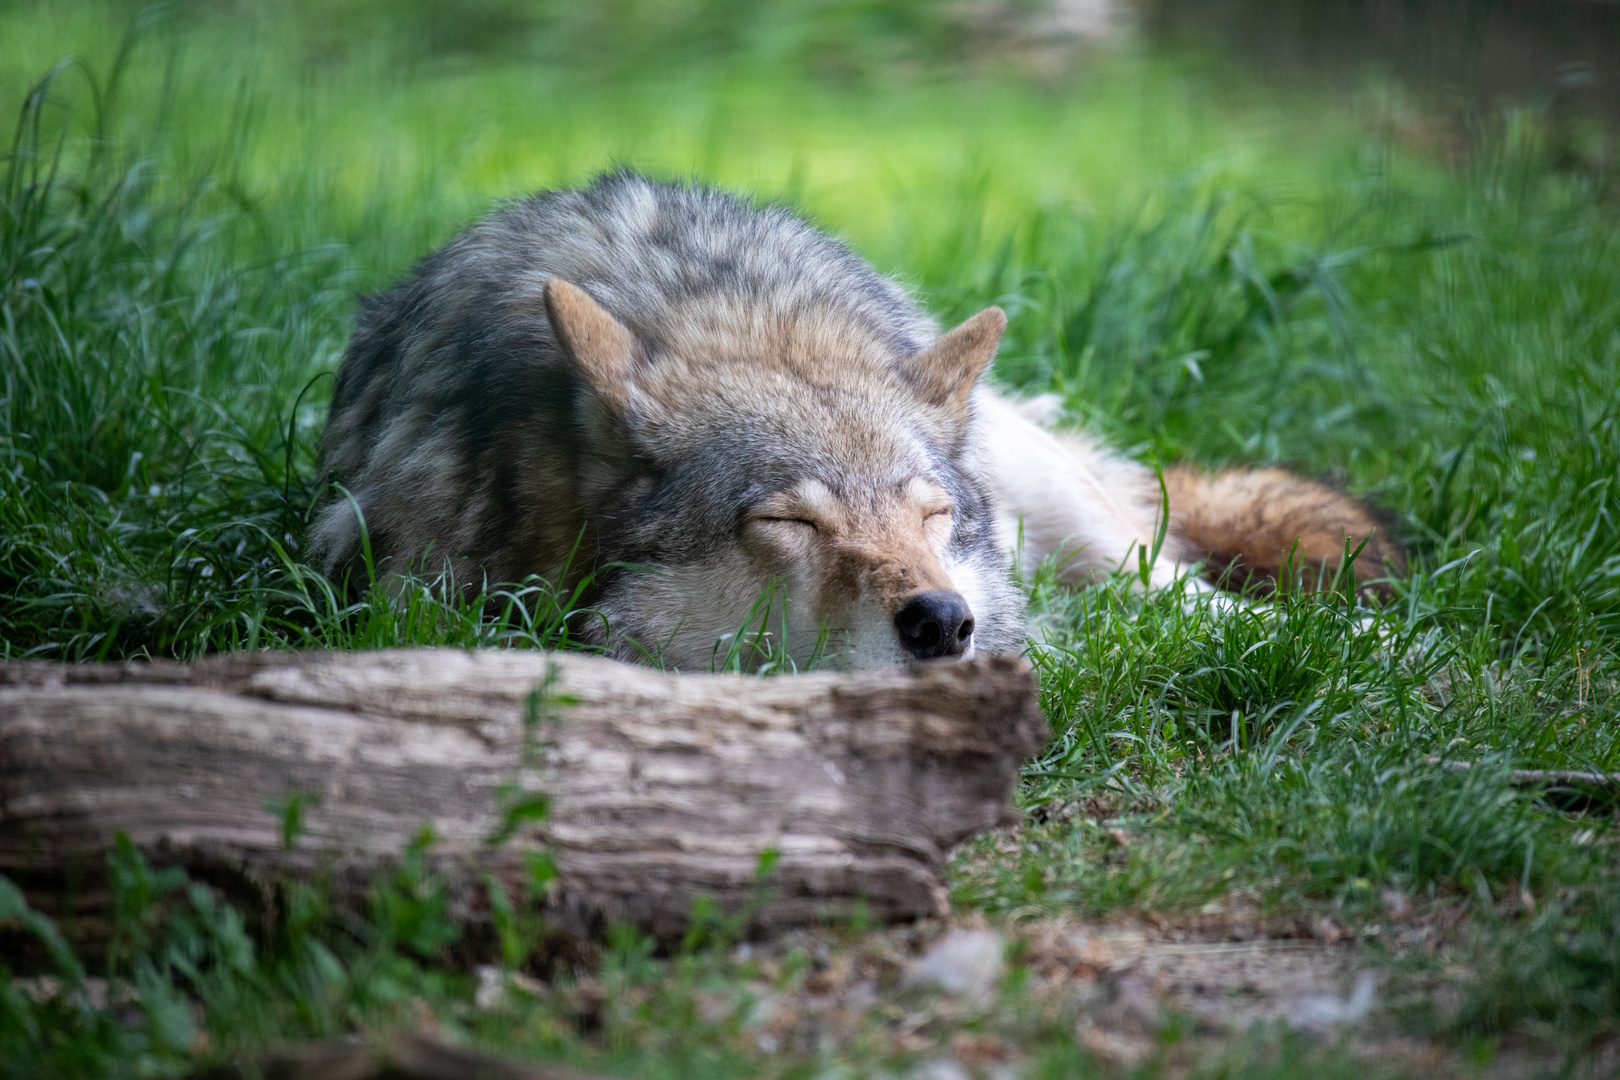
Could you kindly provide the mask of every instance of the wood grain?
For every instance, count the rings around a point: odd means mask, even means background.
[[[560,872],[549,913],[558,926],[593,935],[609,922],[629,921],[663,937],[680,933],[700,893],[732,911],[762,897],[755,876],[762,850],[780,854],[754,925],[763,930],[848,914],[859,901],[883,920],[940,914],[946,904],[939,874],[948,849],[971,833],[1015,820],[1010,798],[1020,764],[1049,737],[1028,664],[997,657],[857,674],[816,673],[778,678],[665,674],[589,656],[511,651],[400,650],[381,653],[236,653],[189,664],[0,664],[0,867],[49,912],[71,901],[82,926],[94,922],[105,903],[95,873],[120,830],[153,860],[265,898],[287,878],[322,874],[340,898],[357,898],[425,826],[432,828],[431,861],[450,881],[458,914],[477,919],[487,903],[482,874],[520,882],[525,852],[547,849]],[[494,845],[505,805],[534,796],[546,799],[549,813]],[[293,792],[305,795],[304,830],[288,848],[276,810]]]

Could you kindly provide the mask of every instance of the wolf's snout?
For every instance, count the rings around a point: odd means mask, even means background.
[[[961,655],[967,648],[975,626],[972,614],[964,598],[954,591],[938,590],[919,594],[900,609],[894,620],[902,645],[913,657],[922,660]]]

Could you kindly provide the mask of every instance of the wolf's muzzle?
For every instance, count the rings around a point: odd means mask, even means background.
[[[919,594],[910,600],[896,615],[894,621],[902,645],[914,658],[922,660],[961,655],[968,647],[974,628],[972,613],[964,598],[954,591],[937,590]]]

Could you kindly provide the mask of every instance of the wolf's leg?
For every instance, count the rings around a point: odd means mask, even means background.
[[[1115,456],[1084,436],[1052,433],[1030,419],[1030,409],[991,391],[981,389],[974,402],[982,437],[983,466],[1000,500],[1007,546],[1017,545],[1021,523],[1023,565],[1032,567],[1048,556],[1057,555],[1062,562],[1061,580],[1074,585],[1094,581],[1117,569],[1134,570],[1140,549],[1152,552],[1160,503],[1157,479],[1146,467]],[[1174,536],[1166,536],[1151,570],[1150,582],[1155,588],[1174,584],[1184,553]]]

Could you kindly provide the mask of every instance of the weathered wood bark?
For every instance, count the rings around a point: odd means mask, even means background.
[[[563,927],[588,934],[608,921],[630,921],[661,935],[679,933],[700,893],[733,910],[760,897],[755,873],[763,850],[780,852],[756,925],[768,928],[846,913],[861,899],[878,918],[938,914],[946,904],[938,875],[947,849],[973,832],[1008,821],[1018,765],[1048,737],[1028,665],[1008,658],[849,675],[820,673],[781,678],[669,675],[578,654],[406,650],[380,653],[233,654],[193,664],[0,664],[0,867],[49,910],[76,878],[81,922],[105,902],[87,882],[119,830],[155,861],[264,890],[289,876],[323,873],[340,897],[356,898],[426,824],[436,836],[430,857],[451,878],[460,913],[476,916],[486,901],[482,873],[520,881],[525,851],[549,849],[560,872],[550,914]],[[546,796],[550,811],[501,844],[490,844],[515,793]],[[289,850],[274,805],[304,793],[304,831]]]
[[[1620,773],[1577,770],[1513,769],[1508,772],[1509,782],[1513,787],[1538,790],[1543,801],[1560,810],[1573,812],[1614,811],[1620,808]],[[1426,759],[1432,764],[1439,764],[1457,771],[1466,771],[1474,767],[1474,763],[1463,761],[1448,761],[1436,756]]]

